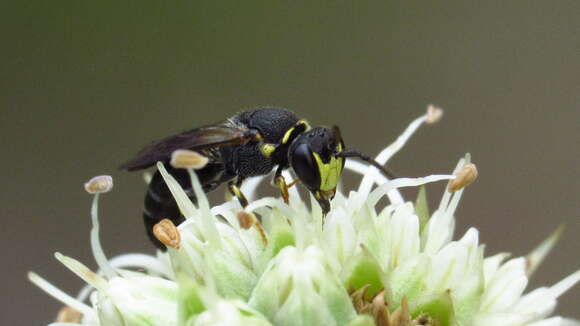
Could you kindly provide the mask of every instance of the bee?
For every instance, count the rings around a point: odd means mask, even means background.
[[[369,157],[355,150],[346,150],[338,127],[312,127],[289,110],[273,107],[265,107],[254,110],[240,112],[221,122],[192,129],[154,142],[137,153],[135,157],[121,166],[123,170],[136,171],[148,168],[159,162],[163,162],[167,170],[178,182],[192,201],[196,201],[188,172],[168,165],[172,154],[177,149],[187,149],[196,151],[208,158],[208,163],[197,172],[203,190],[208,193],[227,181],[229,192],[238,199],[243,207],[249,203],[239,188],[247,177],[269,174],[275,167],[274,183],[279,189],[285,202],[288,202],[288,188],[297,182],[301,183],[309,190],[320,205],[325,216],[330,210],[330,201],[334,196],[347,157],[356,157],[365,161],[376,167],[391,179],[393,175],[385,168]],[[185,220],[158,170],[152,177],[145,196],[143,218],[148,236],[158,248],[165,248],[153,234],[153,226],[163,219],[169,218],[177,225]],[[290,167],[298,179],[288,184],[282,175],[282,171]]]

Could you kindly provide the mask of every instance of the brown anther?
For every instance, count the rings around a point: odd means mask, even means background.
[[[207,157],[202,155],[197,152],[183,149],[180,149],[173,152],[171,156],[170,165],[176,168],[183,168],[200,169],[206,166],[209,160]]]
[[[55,322],[72,323],[80,323],[80,322],[82,318],[82,313],[75,309],[69,306],[63,306],[58,312]]]
[[[113,187],[113,180],[111,176],[105,175],[97,176],[92,178],[84,184],[84,189],[90,194],[105,193],[110,191]]]
[[[402,313],[401,312],[402,317],[401,322],[402,320],[401,325],[406,325],[410,323],[411,319],[409,308],[408,300],[406,296],[404,297],[403,297],[400,309],[401,309]]]
[[[390,315],[389,311],[386,306],[376,307],[373,306],[372,316],[373,315],[375,322],[376,326],[392,326]]]
[[[463,188],[468,185],[475,181],[478,175],[477,167],[472,162],[468,164],[464,165],[462,169],[457,173],[455,178],[449,182],[448,189],[451,192],[453,192]]]
[[[378,293],[372,300],[372,314],[375,320],[376,325],[386,326],[390,326],[390,314],[386,303],[384,297],[384,290]]]
[[[383,289],[382,291],[381,291],[375,295],[375,296],[372,300],[373,307],[374,306],[386,306],[386,303],[384,297],[385,293]]]
[[[429,316],[425,314],[422,314],[420,315],[414,319],[414,325],[421,326],[425,326],[432,325],[433,321]]]
[[[370,312],[371,308],[370,305],[365,299],[368,289],[370,286],[370,284],[367,284],[357,290],[352,289],[351,287],[351,292],[350,294],[351,300],[355,309],[359,314],[364,313]]]
[[[171,247],[177,249],[180,247],[181,239],[179,231],[172,221],[168,219],[163,219],[153,227],[153,233],[157,239],[167,247]]]
[[[402,300],[401,304],[393,313],[390,317],[390,321],[388,325],[391,326],[404,326],[411,325],[411,318],[408,304],[408,300],[405,296]]]
[[[244,229],[249,229],[253,226],[257,219],[256,218],[253,214],[243,210],[241,211],[240,211],[236,214],[240,227]]]
[[[433,124],[439,121],[441,118],[443,114],[443,110],[440,108],[433,105],[429,105],[427,109],[427,116],[426,123],[429,124]]]

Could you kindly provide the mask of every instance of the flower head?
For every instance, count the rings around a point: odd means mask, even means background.
[[[251,203],[243,209],[235,199],[214,207],[210,206],[193,169],[200,162],[195,153],[183,152],[176,156],[189,171],[198,203],[194,204],[161,163],[158,167],[186,219],[178,227],[167,221],[160,222],[153,232],[169,249],[154,256],[133,253],[107,260],[99,241],[98,197],[102,189],[110,190],[111,178],[104,177],[88,183],[87,190],[95,194],[92,210],[91,245],[100,270],[95,273],[76,260],[57,253],[56,258],[89,284],[75,299],[33,273],[29,274],[31,281],[67,305],[67,312],[54,325],[133,325],[193,326],[210,325],[357,325],[405,326],[410,325],[513,326],[568,326],[580,323],[551,316],[558,298],[580,280],[580,270],[554,285],[524,293],[530,277],[555,243],[560,231],[551,236],[528,256],[508,259],[508,253],[486,257],[476,228],[472,228],[454,241],[455,213],[466,186],[475,181],[477,170],[468,154],[460,160],[452,174],[388,180],[375,167],[347,160],[345,168],[364,175],[358,190],[346,193],[339,190],[331,203],[330,213],[324,217],[317,200],[311,196],[308,206],[294,187],[289,189],[289,203],[274,197],[255,199],[255,190],[262,178],[249,179],[242,188]],[[414,187],[442,180],[450,180],[439,206],[429,214],[423,187],[415,203],[405,201],[397,189],[404,187]],[[421,124],[437,122],[443,111],[431,107],[426,114],[413,121],[401,136],[377,156],[376,161],[383,165],[402,147]],[[386,196],[392,202],[385,207],[378,206],[379,200]],[[129,267],[138,267],[140,272],[131,271]]]

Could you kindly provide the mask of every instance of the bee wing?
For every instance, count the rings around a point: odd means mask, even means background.
[[[169,161],[173,152],[179,149],[186,149],[198,151],[206,149],[242,144],[246,142],[252,138],[251,130],[246,129],[242,129],[231,126],[223,125],[214,125],[194,129],[156,141],[139,151],[135,157],[121,166],[120,168],[125,170],[132,171],[148,168],[159,161]]]

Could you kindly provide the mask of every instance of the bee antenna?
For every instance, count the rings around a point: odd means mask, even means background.
[[[356,157],[362,160],[367,162],[371,165],[378,169],[385,175],[390,179],[394,179],[396,178],[395,174],[385,167],[377,162],[375,160],[368,156],[358,151],[354,150],[347,150],[336,154],[336,156],[345,158],[352,157]]]
[[[332,128],[333,132],[335,136],[338,140],[340,142],[342,142],[342,137],[339,127],[337,125],[333,125]]]

